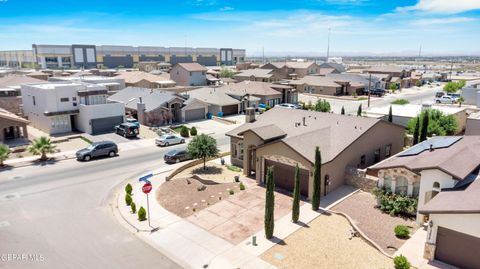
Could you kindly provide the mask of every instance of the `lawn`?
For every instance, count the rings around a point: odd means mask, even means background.
[[[405,99],[397,99],[393,101],[392,100],[391,104],[400,105],[405,105],[409,103],[409,101]]]
[[[342,216],[334,214],[323,214],[311,222],[306,226],[286,238],[286,239],[262,254],[261,258],[279,268],[300,268],[298,269],[310,268],[393,268],[393,263],[391,259],[385,256],[361,238],[356,236],[349,240],[349,232],[352,228],[348,221]]]

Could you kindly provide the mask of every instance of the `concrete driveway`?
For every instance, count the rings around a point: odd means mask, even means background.
[[[264,221],[265,188],[259,186],[252,180],[243,181],[247,189],[231,196],[227,199],[202,210],[195,214],[188,217],[187,220],[236,245],[262,229],[263,229]],[[276,220],[286,215],[291,211],[292,201],[291,197],[282,193],[276,192],[275,197],[275,218]]]

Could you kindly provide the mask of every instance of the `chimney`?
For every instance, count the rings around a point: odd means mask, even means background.
[[[142,97],[139,97],[139,103],[142,103]]]
[[[147,124],[146,120],[145,109],[146,111],[146,106],[142,101],[141,97],[139,97],[139,102],[137,104],[137,114],[138,122],[141,124],[145,125]]]
[[[245,121],[246,123],[250,123],[255,121],[255,108],[251,107],[249,107],[245,109]]]

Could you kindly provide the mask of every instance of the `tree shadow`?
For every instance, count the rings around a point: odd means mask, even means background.
[[[223,168],[215,166],[208,166],[207,164],[206,169],[203,169],[203,166],[193,169],[192,172],[193,174],[204,175],[213,175],[220,174],[223,172]]]
[[[267,239],[273,243],[284,246],[287,245],[285,241],[275,236],[274,235],[271,239]]]

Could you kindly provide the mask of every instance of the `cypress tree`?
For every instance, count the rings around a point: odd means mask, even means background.
[[[266,182],[266,193],[265,212],[264,223],[265,235],[267,239],[271,239],[273,237],[274,227],[274,191],[275,185],[274,187],[273,170],[273,166],[269,167],[268,167],[267,171]]]
[[[362,104],[360,104],[357,111],[357,116],[362,116]]]
[[[393,121],[392,106],[390,106],[389,111],[388,117],[388,121],[391,122]]]
[[[312,210],[316,211],[317,210],[318,210],[320,205],[321,185],[321,155],[318,145],[315,150],[315,159],[313,177],[313,189],[312,206]]]
[[[345,115],[345,111],[344,106],[342,106],[341,113],[341,115]]]
[[[300,170],[297,162],[297,164],[295,169],[294,180],[293,200],[292,211],[292,222],[297,223],[299,218],[300,210]]]
[[[419,136],[420,122],[420,117],[418,116],[417,115],[415,127],[413,135],[413,145],[414,145],[418,144],[419,140]]]
[[[427,136],[429,121],[429,115],[428,110],[425,110],[424,115],[422,121],[422,126],[420,134],[420,138],[419,141],[421,142],[427,140]]]

